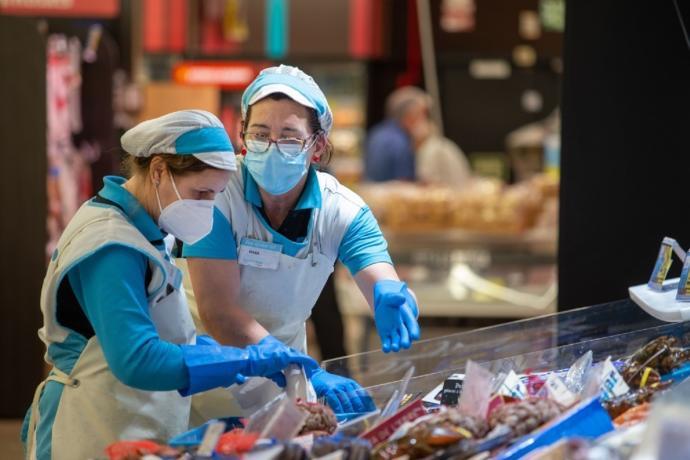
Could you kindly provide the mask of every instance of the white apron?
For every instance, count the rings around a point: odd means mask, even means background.
[[[284,254],[280,254],[278,269],[274,270],[240,265],[240,294],[238,300],[239,305],[252,316],[275,337],[295,349],[306,352],[306,321],[336,263],[341,241],[354,218],[365,205],[358,196],[338,183],[336,179],[326,173],[316,173],[322,198],[321,209],[313,208],[308,233],[308,244],[294,257]],[[242,239],[246,237],[263,241],[273,242],[272,234],[263,224],[252,204],[245,200],[241,168],[237,169],[225,190],[216,200],[216,205],[232,224],[238,255]],[[217,389],[193,396],[191,424],[196,424],[215,417],[243,414],[227,389]],[[269,400],[278,388],[268,380],[264,385],[266,390],[265,399]],[[191,301],[190,307],[199,327],[198,313],[195,302]],[[187,284],[189,275],[185,274]]]
[[[46,381],[57,381],[64,385],[52,430],[52,459],[81,459],[104,456],[103,449],[110,443],[123,439],[156,439],[165,440],[188,429],[189,411],[192,398],[182,398],[177,391],[143,391],[124,385],[112,373],[105,359],[97,337],[93,336],[87,343],[69,375],[54,366],[47,380],[40,384],[35,393],[29,426],[27,451],[30,459],[36,456],[35,431],[40,419],[38,404]],[[99,249],[111,244],[121,244],[134,248],[147,256],[153,277],[147,288],[151,316],[161,339],[184,345],[195,343],[195,330],[181,286],[181,272],[160,252],[116,209],[86,203],[73,218],[59,241],[56,254],[49,265],[41,296],[41,306],[45,323],[38,334],[47,345],[64,341],[70,332],[55,321],[57,292],[61,282],[73,266]],[[46,361],[52,363],[46,352]],[[164,251],[169,254],[169,247]]]
[[[253,317],[274,336],[291,347],[303,352],[307,351],[306,334],[306,322],[328,278],[333,271],[335,260],[323,255],[319,233],[316,230],[320,214],[318,209],[313,209],[306,257],[302,258],[294,257],[281,253],[277,270],[267,269],[240,264],[240,286],[239,305]],[[255,220],[250,218],[247,223],[246,236],[255,239],[262,239]]]

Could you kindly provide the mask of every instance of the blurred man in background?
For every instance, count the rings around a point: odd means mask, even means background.
[[[459,187],[467,183],[471,175],[469,164],[461,149],[454,142],[440,134],[438,129],[430,118],[431,98],[427,93],[417,87],[407,86],[395,90],[386,101],[386,119],[372,128],[366,143],[365,160],[365,178],[370,181],[379,182],[394,180],[417,181],[424,183]]]
[[[365,155],[365,176],[367,180],[377,182],[393,180],[415,180],[415,153],[414,133],[419,125],[424,130],[423,120],[428,120],[431,101],[430,97],[421,89],[410,86],[398,88],[388,96],[386,103],[386,119],[377,125],[373,127],[366,142]]]

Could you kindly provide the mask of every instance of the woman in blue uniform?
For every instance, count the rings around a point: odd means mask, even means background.
[[[389,256],[386,242],[373,215],[361,198],[326,173],[318,172],[313,165],[328,159],[332,148],[327,138],[334,122],[326,97],[312,78],[297,68],[283,65],[263,70],[244,92],[242,102],[244,156],[239,158],[240,168],[232,173],[226,189],[217,197],[213,231],[195,245],[185,245],[183,253],[187,260],[199,314],[207,330],[221,343],[239,345],[278,340],[301,351],[306,351],[305,323],[337,259],[348,268],[372,308],[384,352],[397,351],[419,338],[418,309],[413,293],[400,281]],[[309,375],[318,396],[325,397],[336,412],[359,412],[372,408],[371,401],[355,381],[319,370]]]
[[[181,273],[172,262],[170,250],[175,237],[190,244],[202,239],[212,228],[214,197],[224,189],[236,166],[232,147],[219,119],[204,111],[181,111],[141,123],[123,135],[122,146],[130,155],[131,178],[105,177],[103,189],[80,209],[63,233],[48,268],[41,295],[44,324],[38,334],[47,346],[46,361],[53,366],[48,378],[38,387],[22,433],[27,445],[27,457],[42,459],[81,459],[101,456],[106,445],[120,439],[167,439],[188,429],[191,394],[244,381],[247,376],[270,376],[280,382],[282,369],[291,363],[314,369],[315,361],[276,342],[237,348],[222,346],[208,337],[197,337],[181,286]]]

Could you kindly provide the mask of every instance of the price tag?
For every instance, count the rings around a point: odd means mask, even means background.
[[[438,385],[431,391],[424,396],[422,400],[425,403],[432,405],[440,405],[444,387],[445,382]],[[465,375],[456,373],[451,375],[448,379],[459,380],[464,380]]]
[[[669,270],[673,261],[672,258],[674,253],[683,262],[687,262],[686,253],[677,242],[675,239],[668,237],[664,237],[659,252],[652,274],[648,283],[648,288],[658,291],[663,291],[663,284],[666,279]]]
[[[561,378],[555,374],[551,374],[547,379],[544,385],[547,390],[550,399],[551,399],[564,407],[568,407],[574,404],[578,400],[578,396],[569,390]]]
[[[519,376],[512,370],[511,370],[506,377],[499,388],[498,393],[505,396],[508,396],[519,399],[524,399],[527,395],[527,388]]]
[[[201,444],[198,449],[197,456],[211,458],[221,436],[223,434],[226,427],[225,421],[218,421],[209,423],[209,424],[204,434]]]
[[[452,375],[452,376],[445,380],[441,394],[441,404],[448,406],[456,406],[463,388],[464,376],[461,377],[457,374]]]
[[[603,394],[604,399],[612,399],[627,393],[631,390],[621,375],[611,361],[610,356],[604,363],[602,367],[602,381],[600,390]]]
[[[690,258],[686,254],[685,260],[681,274],[676,299],[680,301],[690,301]]]
[[[400,410],[394,415],[360,435],[360,437],[370,442],[375,446],[385,441],[401,426],[406,422],[415,420],[427,414],[421,399],[417,399]]]

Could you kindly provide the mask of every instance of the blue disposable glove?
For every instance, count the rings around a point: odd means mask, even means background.
[[[343,413],[361,413],[376,410],[376,406],[367,392],[358,383],[351,379],[334,374],[329,373],[322,369],[317,369],[308,375],[318,397],[325,397],[326,401],[336,414]]]
[[[404,282],[392,280],[380,280],[374,284],[374,317],[378,333],[382,343],[382,348],[385,353],[392,351],[396,352],[400,350],[409,348],[412,342],[419,339],[420,331],[417,320],[418,314],[418,308],[416,302]]]
[[[287,353],[293,352],[294,353],[298,353],[297,351],[289,347],[272,335],[268,335],[258,342],[257,346],[264,347],[269,347],[276,350],[282,350]],[[278,372],[265,376],[274,381],[278,386],[282,388],[286,386],[286,379],[283,372]],[[238,383],[244,383],[247,378],[241,374],[237,378],[241,381]],[[309,369],[315,369],[314,367]]]
[[[180,345],[189,375],[189,387],[179,390],[181,395],[186,396],[218,387],[225,387],[238,383],[242,383],[250,376],[268,377],[281,371],[291,364],[303,366],[307,371],[311,372],[318,368],[318,364],[311,358],[285,346],[279,347],[274,344],[251,345],[243,349],[219,345],[214,340],[203,338],[198,345]]]

